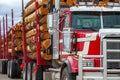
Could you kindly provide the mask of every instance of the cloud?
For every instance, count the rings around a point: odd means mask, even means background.
[[[15,24],[20,20],[21,20],[22,6],[22,0],[0,0],[0,19],[3,19],[1,18],[7,14],[8,14],[8,16],[9,25],[12,25],[10,24],[11,22],[11,9],[14,9],[14,14]],[[28,1],[31,1],[29,0],[24,0],[25,5]]]

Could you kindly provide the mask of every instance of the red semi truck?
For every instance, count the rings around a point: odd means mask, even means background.
[[[38,36],[42,33],[39,32],[39,25],[38,12],[36,11],[36,37],[37,49],[35,50],[39,50],[37,53],[36,62],[32,62],[28,60],[25,61],[25,64],[23,80],[54,80],[58,79],[63,80],[119,80],[120,78],[119,74],[120,74],[120,56],[119,52],[120,46],[120,39],[119,41],[120,33],[120,10],[119,12],[120,5],[119,1],[97,1],[95,0],[94,2],[90,1],[83,1],[77,0],[75,6],[69,6],[69,8],[62,9],[62,11],[60,7],[59,8],[60,2],[59,0],[55,0],[56,4],[54,8],[48,16],[47,20],[48,20],[49,33],[51,34],[51,48],[50,50],[52,55],[52,59],[47,61],[42,56],[40,48],[40,44],[41,38]],[[37,0],[36,1],[36,10],[38,9],[38,4]],[[46,55],[50,55],[48,54],[46,53]],[[26,55],[26,53],[23,54]],[[25,37],[24,40],[25,42]],[[35,66],[36,63],[36,68]]]

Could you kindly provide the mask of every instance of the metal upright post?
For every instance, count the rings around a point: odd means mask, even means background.
[[[41,58],[41,51],[40,44],[41,46],[40,37],[41,32],[40,34],[39,23],[39,14],[38,9],[39,7],[38,0],[35,0],[36,8],[36,43],[37,49],[36,47],[37,57],[37,65],[45,65],[45,61]]]
[[[22,31],[23,43],[23,52],[24,62],[27,63],[31,61],[31,60],[27,55],[27,49],[26,45],[27,47],[26,41],[26,37],[25,28],[24,15],[24,0],[22,0],[22,22],[23,20],[22,25]]]
[[[4,60],[6,55],[5,50],[5,27],[4,20],[4,16],[3,18],[3,33],[4,45],[3,49],[4,47],[3,55]]]
[[[12,57],[15,57],[13,56],[14,52],[14,13],[12,8],[11,12],[12,20],[12,40],[11,38],[12,44]]]
[[[8,54],[8,22],[7,13],[6,16],[6,57]]]
[[[0,22],[0,58],[2,58],[1,46],[2,39],[1,38],[2,37],[1,34],[1,20]]]

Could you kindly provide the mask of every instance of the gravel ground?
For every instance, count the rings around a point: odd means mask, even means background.
[[[21,79],[11,79],[6,76],[8,75],[4,75],[0,74],[0,80],[23,80]]]

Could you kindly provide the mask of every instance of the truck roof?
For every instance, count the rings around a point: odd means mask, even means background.
[[[86,11],[90,12],[88,11],[99,12],[120,12],[120,7],[103,7],[95,6],[97,7],[93,6],[77,6],[79,7],[74,6],[69,8],[71,9],[70,10],[71,12],[76,11]]]

